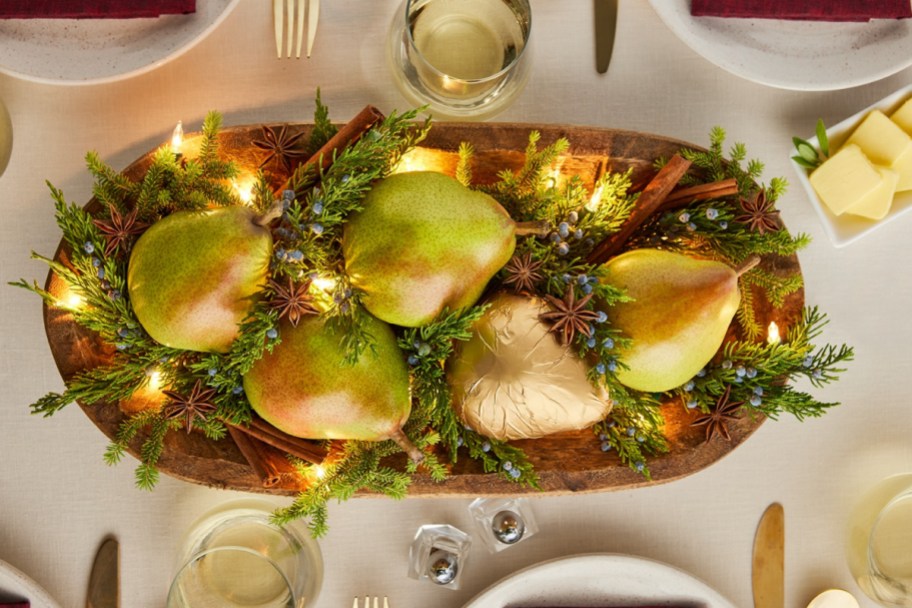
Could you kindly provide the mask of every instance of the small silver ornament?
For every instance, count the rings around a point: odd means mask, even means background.
[[[513,544],[521,540],[525,532],[525,526],[522,517],[510,510],[505,510],[497,513],[494,517],[491,525],[494,536],[500,542],[506,544]]]
[[[458,570],[458,562],[455,555],[447,551],[438,549],[429,555],[428,564],[428,575],[431,581],[440,585],[446,585],[452,582],[456,577]]]

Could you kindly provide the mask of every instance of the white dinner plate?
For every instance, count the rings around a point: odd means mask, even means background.
[[[23,573],[0,559],[0,601],[28,600],[31,608],[60,608],[58,604],[36,583]]]
[[[673,606],[692,605],[704,608],[734,608],[730,602],[704,583],[683,571],[660,562],[638,557],[613,554],[587,554],[556,559],[528,567],[498,582],[471,600],[464,608],[533,608],[537,606],[622,606],[626,605]]]
[[[849,88],[882,79],[912,64],[912,19],[896,20],[876,20],[865,23],[695,17],[690,16],[690,0],[650,0],[652,7],[673,33],[696,52],[714,64],[734,74],[755,82],[784,89],[812,91]]]
[[[196,0],[196,13],[185,15],[166,15],[156,18],[120,19],[14,19],[0,20],[0,71],[26,80],[57,84],[91,84],[119,80],[151,70],[182,54],[210,33],[230,12],[240,0]]]

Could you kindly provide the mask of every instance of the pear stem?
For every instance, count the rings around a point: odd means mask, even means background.
[[[546,236],[551,230],[551,224],[548,222],[543,220],[541,221],[537,221],[517,222],[515,226],[515,235],[520,236],[534,235],[537,236]]]
[[[400,427],[388,438],[398,444],[401,449],[408,455],[411,460],[417,464],[422,462],[426,456],[410,441]]]
[[[741,276],[759,264],[760,260],[760,256],[756,254],[753,254],[747,258],[738,266],[734,270],[737,276],[739,277]]]
[[[257,226],[265,227],[274,220],[279,218],[283,214],[285,202],[282,200],[276,200],[265,213],[255,219],[254,222]]]

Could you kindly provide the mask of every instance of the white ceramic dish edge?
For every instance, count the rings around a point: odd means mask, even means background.
[[[801,184],[819,217],[827,235],[835,247],[840,248],[848,245],[867,235],[886,224],[912,211],[912,191],[901,192],[895,196],[891,209],[885,218],[878,220],[871,220],[847,214],[836,216],[820,201],[809,180],[809,172],[790,158],[796,154],[792,148],[789,161],[794,168]],[[912,96],[912,85],[908,85],[865,108],[826,130],[831,151],[838,148],[867,114],[874,110],[880,110],[889,115],[893,111],[904,101]],[[816,135],[806,140],[817,149],[819,143]]]
[[[525,568],[500,580],[470,600],[463,608],[486,608],[550,606],[571,606],[638,605],[663,606],[698,605],[707,608],[735,608],[730,602],[706,584],[681,569],[647,558],[619,554],[595,553],[569,556],[546,561]]]
[[[0,559],[0,600],[3,593],[9,593],[21,595],[30,602],[31,608],[60,608],[59,604],[50,597],[41,587],[25,574],[4,561]]]
[[[121,70],[115,62],[112,73],[101,75],[78,74],[65,77],[53,77],[40,74],[30,73],[27,69],[7,66],[0,64],[0,72],[20,79],[41,84],[66,85],[72,86],[105,84],[123,80],[149,72],[179,57],[194,47],[209,35],[233,12],[241,0],[228,0],[223,9],[215,15],[207,25],[198,31],[190,38],[164,54],[157,57],[153,54],[148,61],[141,65],[134,67],[127,67]],[[63,47],[61,51],[68,52],[75,51],[78,58],[78,50],[74,51],[75,47]],[[107,23],[108,20],[83,20],[87,22],[95,21]],[[69,20],[47,20],[51,22],[66,22]]]

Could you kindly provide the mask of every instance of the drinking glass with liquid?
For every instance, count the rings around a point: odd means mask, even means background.
[[[912,608],[912,474],[903,474],[887,478],[865,493],[850,516],[848,531],[848,564],[854,578],[864,593],[884,607]]]
[[[323,568],[321,551],[304,527],[295,523],[279,526],[270,521],[275,506],[265,500],[232,501],[206,514],[191,529],[182,547],[178,570],[168,594],[167,608],[302,608],[315,606],[322,580]]]
[[[405,0],[393,19],[388,40],[388,56],[396,84],[408,100],[416,105],[428,105],[432,114],[441,118],[481,119],[489,117],[505,109],[522,90],[527,80],[529,64],[529,39],[531,31],[531,10],[527,0]]]

